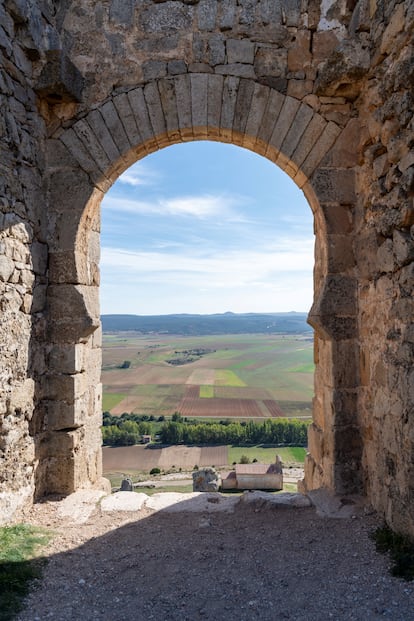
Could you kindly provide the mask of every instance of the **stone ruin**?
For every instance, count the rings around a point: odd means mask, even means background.
[[[121,484],[120,491],[134,491],[133,484],[131,477],[125,476],[124,476],[121,481]]]
[[[283,490],[283,466],[279,456],[276,453],[276,458],[274,463],[269,464],[259,463],[243,463],[235,464],[234,469],[221,475],[222,479],[221,486],[223,490],[233,489],[246,490]]]
[[[214,467],[207,467],[196,470],[192,473],[193,485],[193,492],[216,492],[220,490],[221,484],[221,478],[219,474]]]
[[[414,176],[414,3],[410,0],[5,0],[0,5],[0,286],[1,298],[0,341],[0,514],[3,521],[11,519],[18,509],[47,494],[69,494],[75,490],[101,486],[101,339],[99,313],[99,208],[102,197],[123,171],[148,154],[178,142],[207,139],[231,143],[253,150],[282,168],[303,191],[314,214],[315,245],[314,302],[308,318],[315,331],[315,395],[303,489],[326,488],[340,495],[363,494],[395,529],[414,535],[414,368],[413,364]]]

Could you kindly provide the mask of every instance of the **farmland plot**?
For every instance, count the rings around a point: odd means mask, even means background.
[[[259,418],[263,417],[262,411],[257,401],[250,399],[230,399],[208,398],[210,399],[200,398],[198,394],[195,396],[188,396],[184,397],[179,406],[179,411],[184,417],[193,418],[201,417],[206,418],[210,417],[215,418]],[[194,387],[198,391],[198,387]]]
[[[277,402],[273,400],[264,400],[263,402],[273,417],[282,417],[286,416]]]
[[[129,412],[140,411],[141,407],[147,402],[147,397],[131,394],[127,396],[110,410],[112,414],[116,416],[120,415],[125,412]]]
[[[105,365],[102,375],[105,403],[112,414],[118,415],[125,412],[158,416],[170,416],[176,411],[187,417],[211,417],[254,418],[285,415],[290,416],[310,416],[313,393],[313,344],[309,337],[273,335],[229,335],[194,337],[183,337],[166,335],[146,337],[131,334],[122,339],[110,338],[104,350]],[[172,366],[167,361],[178,352],[199,348],[210,351],[193,362]],[[131,360],[130,368],[122,369],[118,366],[125,360]]]
[[[224,445],[203,447],[179,445],[160,448],[151,448],[147,446],[137,445],[126,447],[103,447],[103,472],[139,471],[148,472],[156,466],[162,470],[168,470],[172,468],[192,470],[195,465],[202,466],[214,466],[219,467],[228,465],[228,447]]]
[[[112,471],[135,470],[149,471],[154,467],[158,467],[158,463],[160,458],[160,449],[156,450],[143,446],[136,445],[125,447],[103,447],[103,468],[104,472]]]
[[[198,368],[193,370],[187,379],[185,384],[196,385],[214,385],[215,381],[215,370],[211,368]]]
[[[225,399],[250,399],[254,400],[271,399],[272,395],[266,389],[262,388],[243,387],[225,386],[216,386],[214,389],[214,396]]]

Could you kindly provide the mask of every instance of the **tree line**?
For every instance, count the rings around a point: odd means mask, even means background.
[[[167,444],[231,444],[235,445],[248,444],[254,445],[259,444],[289,444],[307,446],[307,433],[308,423],[294,419],[279,419],[268,419],[260,423],[252,421],[244,422],[228,422],[224,423],[210,422],[193,422],[189,423],[172,421],[164,423],[159,433],[161,442]]]
[[[296,419],[273,418],[260,422],[251,421],[245,422],[232,421],[227,419],[219,421],[202,421],[184,419],[179,413],[175,413],[170,421],[162,422],[158,418],[158,422],[147,420],[142,420],[143,416],[125,414],[118,418],[104,412],[104,425],[102,429],[104,445],[123,446],[139,443],[143,434],[158,435],[161,444],[231,444],[235,445],[248,444],[280,444],[302,446],[307,446],[307,431],[309,423]]]
[[[138,444],[141,440],[141,435],[154,435],[154,428],[155,416],[140,415],[125,413],[119,417],[111,415],[109,412],[104,412],[103,417],[102,436],[104,445],[117,446],[128,446]],[[159,423],[165,420],[165,416],[161,416],[157,419]]]

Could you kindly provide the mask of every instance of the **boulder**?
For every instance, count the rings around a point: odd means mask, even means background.
[[[133,485],[132,481],[130,477],[126,477],[122,479],[120,491],[133,491]]]
[[[221,478],[219,474],[213,467],[207,467],[193,472],[192,476],[193,478],[193,492],[211,492],[218,491],[221,485]]]

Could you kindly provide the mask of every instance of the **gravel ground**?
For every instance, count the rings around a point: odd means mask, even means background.
[[[192,621],[201,620],[222,621],[274,621],[285,618],[296,621],[355,620],[367,621],[383,619],[407,621],[414,620],[414,585],[391,577],[388,572],[388,558],[376,553],[369,535],[379,522],[375,515],[351,519],[319,518],[313,508],[263,508],[259,504],[239,502],[232,513],[191,513],[185,510],[185,503],[181,503],[182,511],[174,513],[144,510],[137,513],[102,513],[98,507],[85,523],[78,524],[68,519],[63,524],[54,502],[37,505],[27,521],[49,526],[58,532],[45,553],[49,559],[42,581],[35,586],[18,621],[70,620],[141,621]]]

